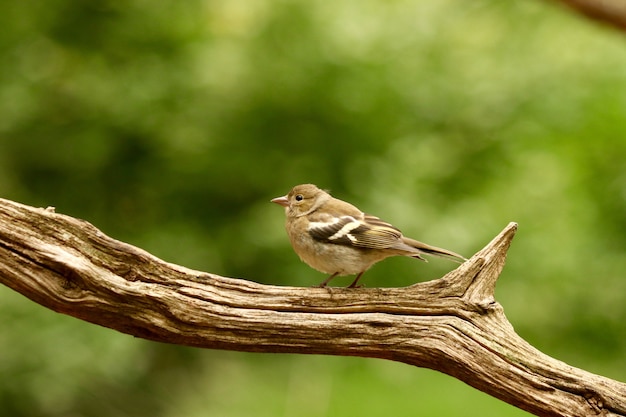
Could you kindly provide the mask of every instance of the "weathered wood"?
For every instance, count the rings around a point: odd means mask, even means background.
[[[455,377],[480,390],[539,416],[626,416],[626,384],[575,368],[539,352],[517,335],[494,297],[495,285],[504,265],[506,254],[517,227],[512,222],[483,249],[455,270],[440,279],[401,288],[309,288],[270,286],[193,270],[165,262],[140,249],[110,238],[86,221],[0,199],[0,282],[40,304],[56,311],[142,338],[169,343],[208,348],[260,352],[283,352],[357,356],[388,359],[437,370]]]

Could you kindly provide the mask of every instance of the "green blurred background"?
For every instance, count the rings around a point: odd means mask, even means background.
[[[86,219],[113,237],[141,247],[166,260],[200,270],[272,284],[313,285],[325,277],[300,262],[290,248],[283,227],[283,210],[268,202],[298,183],[313,182],[402,228],[406,235],[471,256],[512,220],[521,224],[496,293],[518,333],[542,351],[575,366],[625,382],[626,378],[626,51],[623,35],[545,2],[391,0],[126,1],[3,1],[0,12],[0,196],[35,206],[55,206],[58,212]],[[16,417],[185,416],[467,416],[528,416],[446,375],[381,360],[321,356],[251,354],[194,349],[144,341],[49,311],[6,288],[0,287],[0,415]],[[402,286],[439,277],[456,265],[439,259],[423,265],[410,259],[390,259],[374,267],[362,280],[368,286]],[[351,278],[337,279],[336,285],[347,285]]]

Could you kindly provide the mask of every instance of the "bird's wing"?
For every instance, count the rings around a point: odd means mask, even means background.
[[[399,230],[388,223],[374,216],[366,215],[361,215],[359,219],[352,216],[345,216],[335,217],[329,221],[311,222],[308,231],[313,238],[325,242],[372,249],[385,249],[394,248],[401,243],[402,234]]]

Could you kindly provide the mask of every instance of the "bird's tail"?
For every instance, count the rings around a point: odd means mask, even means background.
[[[427,255],[431,255],[451,260],[460,263],[462,263],[467,260],[466,258],[461,255],[451,251],[433,246],[424,243],[416,240],[404,237],[403,240],[404,243],[418,250],[422,253]],[[422,258],[418,256],[415,257]]]

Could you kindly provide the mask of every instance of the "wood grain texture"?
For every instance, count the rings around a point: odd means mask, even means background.
[[[281,352],[354,356],[388,359],[444,372],[486,393],[539,416],[626,416],[626,384],[575,368],[539,352],[517,335],[494,296],[495,285],[505,263],[506,253],[518,226],[512,222],[483,249],[453,271],[439,279],[402,288],[310,288],[270,286],[193,270],[163,261],[138,248],[108,237],[88,222],[42,209],[0,199],[0,282],[34,301],[55,311],[142,338],[163,342],[206,348],[256,352]]]

